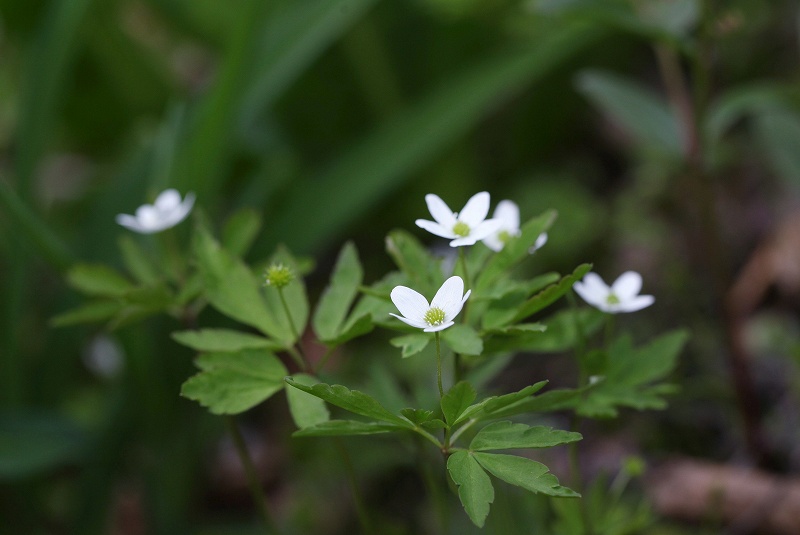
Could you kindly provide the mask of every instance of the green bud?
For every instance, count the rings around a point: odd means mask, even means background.
[[[265,284],[268,286],[273,286],[280,289],[286,286],[294,280],[294,275],[290,268],[280,263],[278,264],[273,264],[266,269],[264,274],[265,278]]]

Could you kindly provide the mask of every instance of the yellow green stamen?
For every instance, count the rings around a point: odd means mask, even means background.
[[[619,304],[620,300],[615,294],[611,293],[607,296],[606,300],[607,304],[614,305]]]
[[[424,314],[423,318],[426,323],[431,326],[436,326],[440,325],[444,322],[445,318],[445,314],[443,310],[437,307],[432,307]]]
[[[452,230],[454,234],[461,237],[465,237],[469,235],[471,229],[467,224],[461,221],[457,221]]]

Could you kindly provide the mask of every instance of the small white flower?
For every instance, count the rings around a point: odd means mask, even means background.
[[[189,214],[195,201],[194,193],[188,193],[182,201],[179,191],[172,189],[168,189],[159,194],[153,205],[145,204],[137,208],[135,216],[127,214],[119,214],[115,217],[117,223],[133,231],[143,234],[150,234],[159,232],[177,225]]]
[[[497,206],[493,214],[493,218],[501,221],[499,229],[482,240],[485,245],[496,252],[501,251],[510,240],[521,235],[520,224],[520,217],[518,205],[512,201],[508,200],[502,200]],[[542,232],[537,238],[536,243],[527,251],[531,254],[540,248],[546,243],[548,238],[547,233]]]
[[[588,273],[581,282],[576,282],[572,287],[586,302],[602,311],[610,313],[629,312],[637,311],[654,304],[654,297],[650,295],[638,295],[642,286],[642,278],[638,272],[628,271],[618,277],[610,287],[604,283],[600,276],[592,272]]]
[[[414,327],[423,329],[426,333],[440,331],[453,325],[454,319],[460,312],[471,292],[470,290],[463,294],[464,284],[462,279],[458,276],[453,276],[445,281],[434,297],[430,304],[421,294],[412,289],[402,286],[395,287],[391,293],[391,299],[402,315],[389,314]]]
[[[450,246],[454,247],[472,245],[497,231],[502,222],[495,219],[486,219],[489,210],[490,196],[488,192],[480,192],[470,198],[460,213],[453,212],[441,198],[434,194],[428,194],[425,198],[429,210],[435,221],[419,219],[415,221],[416,225],[438,236],[451,239]]]

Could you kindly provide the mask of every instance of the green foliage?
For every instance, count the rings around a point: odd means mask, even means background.
[[[225,329],[203,329],[195,331],[179,331],[172,333],[172,337],[178,342],[199,352],[233,352],[245,349],[262,349],[275,350],[281,347],[273,341],[258,335]]]
[[[296,426],[300,429],[316,426],[330,421],[330,414],[323,400],[304,391],[294,388],[287,388],[286,392],[289,409]],[[319,382],[317,378],[307,374],[298,373],[291,376],[294,381],[307,386],[311,386]]]
[[[447,469],[458,488],[458,495],[465,510],[475,525],[483,527],[491,505],[494,500],[494,490],[490,478],[477,462],[474,455],[466,451],[457,451],[450,456],[447,461]]]
[[[541,426],[532,427],[522,424],[516,424],[509,421],[500,421],[489,425],[480,430],[470,444],[470,449],[474,451],[482,451],[502,449],[529,448],[543,448],[578,441],[582,438],[579,433],[563,431]]]
[[[285,367],[275,355],[264,349],[243,349],[239,351],[203,353],[196,360],[196,364],[202,371],[187,380],[181,388],[181,394],[202,404],[215,414],[238,414],[267,399],[282,389],[287,371]]]
[[[368,333],[373,324],[362,316],[346,318],[347,313],[356,297],[363,280],[363,272],[355,246],[349,241],[343,248],[339,255],[331,277],[331,281],[321,296],[312,320],[315,333],[321,341],[329,345],[337,345],[354,337]]]

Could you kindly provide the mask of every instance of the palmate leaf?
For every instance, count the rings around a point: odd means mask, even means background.
[[[543,290],[531,298],[527,300],[517,312],[513,319],[515,323],[545,308],[570,291],[574,283],[580,280],[585,274],[589,272],[592,266],[591,264],[582,264],[574,270],[572,274],[565,276],[559,281]]]
[[[447,469],[458,488],[458,494],[463,507],[474,524],[482,528],[490,509],[490,505],[494,500],[494,490],[491,480],[475,459],[474,454],[463,450],[454,452],[447,460]]]
[[[109,297],[120,297],[137,288],[127,278],[109,266],[98,264],[78,264],[71,268],[67,274],[67,282],[75,289],[87,295]]]
[[[402,348],[401,357],[406,358],[416,354],[425,349],[433,338],[427,333],[414,333],[390,339],[390,344],[395,347]]]
[[[493,418],[494,414],[506,407],[515,404],[532,396],[547,384],[547,381],[541,381],[537,383],[526,387],[517,392],[507,394],[500,396],[494,396],[487,398],[476,404],[470,406],[460,413],[454,424],[457,424],[470,418],[479,419]]]
[[[345,321],[348,311],[358,293],[358,289],[363,280],[363,272],[356,248],[352,242],[348,242],[340,252],[331,277],[331,281],[322,294],[312,319],[312,326],[319,339],[324,343],[329,343],[339,337],[346,328]]]
[[[466,355],[472,355],[476,356],[481,354],[483,350],[483,341],[477,332],[471,326],[464,324],[457,324],[448,328],[441,333],[442,341],[456,353]]]
[[[557,478],[549,472],[548,467],[541,463],[522,457],[510,455],[475,452],[474,457],[481,466],[496,477],[513,485],[521,487],[532,492],[561,497],[580,497],[578,493],[566,487],[561,486]]]
[[[385,408],[376,400],[370,396],[361,392],[349,389],[341,385],[331,385],[320,383],[310,386],[299,383],[288,377],[284,380],[291,386],[297,388],[353,413],[373,419],[398,425],[407,429],[413,429],[415,425],[403,418],[392,413]]]
[[[467,382],[459,382],[450,389],[441,399],[441,408],[446,421],[452,425],[457,421],[459,416],[465,411],[476,398],[477,393],[473,387]]]
[[[286,388],[287,400],[291,414],[296,426],[300,429],[303,429],[327,423],[330,419],[330,414],[328,409],[323,400],[304,391],[294,388]],[[319,383],[317,378],[307,374],[298,373],[292,375],[292,379],[296,382],[309,386]]]
[[[382,422],[367,422],[348,420],[332,420],[307,427],[294,432],[292,436],[299,437],[343,436],[362,435],[368,435],[381,434],[400,431],[407,431],[408,429],[403,426]]]
[[[441,281],[436,274],[440,273],[439,262],[431,256],[427,249],[411,234],[403,230],[393,230],[386,236],[386,250],[400,270],[407,276],[411,286],[424,295],[432,299],[433,293],[441,286]]]
[[[479,431],[470,444],[470,451],[484,451],[506,449],[529,448],[545,448],[577,441],[582,439],[581,433],[565,431],[542,426],[528,426],[524,424],[507,421],[503,421],[490,424]]]
[[[485,351],[490,354],[506,351],[521,351],[551,353],[571,350],[579,340],[579,330],[587,337],[598,331],[604,323],[605,315],[601,312],[593,308],[584,308],[576,311],[571,309],[560,311],[547,318],[542,320],[545,328],[543,332],[513,333],[514,328],[524,324],[519,324],[508,327],[508,336],[493,336],[488,338],[485,343]]]
[[[652,385],[653,382],[663,378],[674,369],[677,358],[688,337],[686,331],[678,330],[662,335],[646,346],[635,349],[629,336],[622,336],[616,339],[609,349],[608,354],[607,368],[602,381],[589,389],[578,405],[578,412],[584,416],[595,417],[611,417],[617,415],[617,407],[626,406],[642,410],[650,408],[657,409],[665,407],[666,403],[661,396],[670,389],[665,385]]]
[[[227,220],[222,232],[222,244],[224,248],[234,255],[240,257],[246,254],[256,237],[261,227],[261,217],[259,213],[253,209],[245,208],[238,211]]]
[[[259,349],[245,349],[237,352],[223,352],[202,354],[195,362],[202,371],[184,382],[181,391],[182,395],[207,407],[213,414],[238,414],[269,398],[284,387],[283,379],[288,372],[279,359],[267,350]]]
[[[263,336],[226,329],[203,329],[172,332],[172,338],[181,344],[201,352],[231,352],[246,349],[266,349],[273,350],[280,349],[281,345]]]

